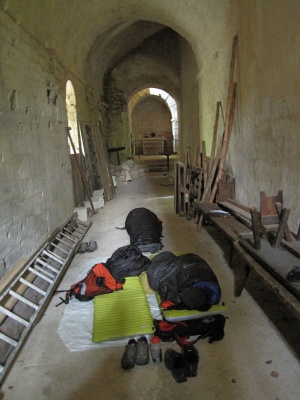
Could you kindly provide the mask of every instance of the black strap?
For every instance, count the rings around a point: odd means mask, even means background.
[[[61,296],[60,298],[61,302],[56,305],[56,307],[57,307],[63,303],[68,304],[69,303],[69,299],[66,297],[64,300]]]

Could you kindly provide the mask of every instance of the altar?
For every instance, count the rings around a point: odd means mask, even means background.
[[[149,138],[142,140],[143,151],[143,155],[156,155],[160,154],[164,152],[164,138],[160,139],[161,138]]]

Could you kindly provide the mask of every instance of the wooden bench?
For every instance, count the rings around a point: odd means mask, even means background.
[[[230,253],[230,266],[232,260],[234,248],[232,244],[241,238],[252,238],[253,234],[251,229],[239,221],[228,212],[221,209],[217,204],[213,203],[208,203],[194,202],[195,217],[198,230],[201,223],[201,216],[205,222],[205,220],[210,222],[220,230],[224,233],[225,237],[229,240],[231,244]]]
[[[300,266],[300,259],[295,250],[293,254],[288,248],[284,242],[285,246],[274,246],[264,237],[260,237],[260,249],[256,248],[252,229],[241,222],[228,212],[224,212],[217,204],[211,203],[194,202],[196,222],[199,225],[201,217],[205,220],[210,222],[224,233],[225,237],[230,240],[231,244],[229,265],[232,267],[233,255],[236,251],[242,261],[239,275],[235,270],[234,281],[234,295],[237,297],[241,295],[246,283],[251,270],[256,272],[259,277],[270,287],[271,287],[285,305],[300,318],[300,282],[291,282],[287,280],[286,275],[296,266]]]
[[[251,270],[255,271],[260,278],[272,289],[280,300],[300,319],[300,282],[291,282],[286,279],[288,272],[295,266],[300,266],[300,259],[292,254],[282,247],[277,248],[273,248],[267,240],[262,240],[262,250],[256,250],[251,244],[244,240],[238,240],[233,245],[234,249],[239,255],[243,262],[242,269],[242,273],[239,279],[235,276],[235,284],[234,293],[236,297],[241,295],[246,283]]]

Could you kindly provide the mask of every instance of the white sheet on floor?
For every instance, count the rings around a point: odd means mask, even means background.
[[[123,338],[125,339],[96,343],[92,342],[93,318],[94,307],[93,300],[88,302],[81,302],[74,298],[64,307],[66,307],[57,331],[60,337],[68,349],[68,350],[72,352],[98,348],[117,346],[123,346],[128,343],[128,338]],[[153,319],[162,319],[161,315],[155,294],[147,295],[147,297],[151,313]],[[77,282],[84,278],[91,267],[97,263],[101,262],[105,262],[107,258],[88,259],[83,266],[81,271],[76,280]]]

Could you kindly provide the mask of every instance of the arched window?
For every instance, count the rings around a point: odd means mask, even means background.
[[[72,82],[68,79],[66,86],[66,103],[68,122],[68,126],[70,129],[70,134],[76,150],[76,153],[79,153],[79,141],[78,128],[77,117],[76,102],[76,98],[74,88]],[[70,153],[73,154],[73,150],[71,144],[70,147]]]

